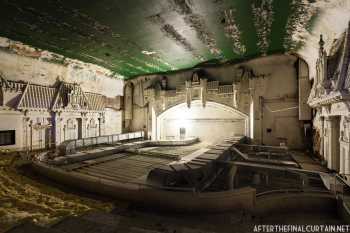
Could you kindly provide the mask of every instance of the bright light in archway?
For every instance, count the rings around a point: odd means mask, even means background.
[[[176,125],[178,128],[182,128],[189,129],[187,128],[191,127],[191,117],[193,117],[194,113],[190,111],[190,109],[186,108],[188,109],[177,109],[177,111],[174,111],[173,116],[176,120]]]
[[[250,138],[254,139],[254,104],[253,100],[251,100],[250,107],[250,127],[249,125],[250,129]]]
[[[165,111],[157,117],[157,135],[158,139],[170,140],[175,139],[181,139],[193,137],[199,137],[201,141],[205,141],[209,142],[216,141],[225,137],[236,135],[238,136],[247,134],[246,128],[247,129],[249,123],[248,116],[240,112],[233,108],[220,104],[212,102],[207,102],[205,109],[202,105],[201,101],[194,100],[191,104],[191,108],[188,108],[186,103],[175,106]]]

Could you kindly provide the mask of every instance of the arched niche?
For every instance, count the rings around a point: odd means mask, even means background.
[[[186,103],[182,103],[172,107],[158,114],[153,111],[153,139],[162,140],[177,140],[192,137],[199,137],[201,141],[213,142],[229,136],[247,136],[249,133],[249,116],[236,109],[219,103],[208,101],[204,108],[200,100],[196,100],[191,103],[191,108],[188,108]]]

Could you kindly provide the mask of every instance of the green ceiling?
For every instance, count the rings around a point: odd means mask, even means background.
[[[193,67],[201,63],[218,63],[241,60],[266,54],[279,53],[295,49],[302,45],[292,39],[292,35],[299,25],[310,28],[315,17],[306,17],[308,1],[302,0],[0,0],[0,35],[11,39],[20,41],[39,48],[48,50],[65,56],[100,65],[128,78],[143,74],[165,72]]]

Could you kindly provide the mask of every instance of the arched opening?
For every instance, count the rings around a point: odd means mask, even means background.
[[[188,108],[186,103],[183,103],[170,108],[163,112],[157,116],[153,115],[156,119],[156,127],[152,128],[155,130],[154,138],[160,140],[179,140],[191,137],[199,137],[201,141],[213,142],[229,136],[243,136],[249,134],[249,116],[231,107],[214,102],[207,102],[206,107],[203,107],[201,101],[197,100],[191,102],[191,108]]]

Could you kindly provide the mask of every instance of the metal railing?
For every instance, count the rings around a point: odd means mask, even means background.
[[[142,131],[136,131],[138,132],[134,132],[121,134],[108,135],[95,137],[84,138],[80,139],[70,140],[63,142],[59,147],[59,151],[61,155],[65,155],[75,153],[77,149],[78,149],[90,146],[95,146],[101,144],[114,144],[118,142],[129,140],[137,139],[141,139],[144,138],[144,132]]]
[[[278,189],[276,190],[271,190],[259,193],[256,194],[256,197],[260,197],[272,194],[284,194],[301,193],[307,193],[324,194],[332,194],[332,192],[328,190],[306,189]]]

